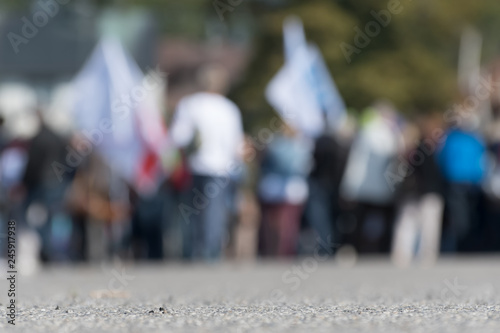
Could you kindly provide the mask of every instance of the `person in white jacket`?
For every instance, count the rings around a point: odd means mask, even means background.
[[[216,259],[220,256],[230,216],[230,207],[233,186],[232,180],[240,166],[239,150],[242,146],[244,137],[240,111],[237,106],[223,95],[228,87],[228,81],[226,73],[223,68],[216,66],[207,66],[200,71],[199,80],[203,91],[184,97],[178,104],[171,128],[171,136],[173,141],[177,146],[185,149],[188,153],[187,160],[192,177],[191,199],[178,205],[184,220],[184,256],[189,258],[206,259]]]

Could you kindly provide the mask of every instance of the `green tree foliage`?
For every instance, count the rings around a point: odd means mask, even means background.
[[[499,30],[500,6],[496,0],[473,1],[465,0],[400,0],[400,13],[391,15],[391,22],[372,38],[367,46],[359,49],[359,54],[353,53],[350,63],[345,58],[340,45],[346,43],[355,46],[355,26],[364,31],[369,22],[375,21],[372,11],[387,10],[391,0],[309,0],[305,1],[289,1],[283,6],[267,6],[262,2],[255,2],[253,9],[259,28],[255,43],[255,57],[244,83],[233,96],[247,113],[247,119],[260,126],[271,112],[270,107],[265,101],[263,93],[267,83],[283,64],[282,22],[285,17],[292,14],[300,17],[304,24],[308,40],[317,44],[322,52],[341,93],[349,107],[360,109],[369,105],[375,100],[381,98],[390,100],[404,113],[424,112],[432,110],[443,110],[457,98],[456,72],[460,37],[464,27],[469,24],[479,27],[485,38],[483,64],[498,55],[498,42],[495,38]]]

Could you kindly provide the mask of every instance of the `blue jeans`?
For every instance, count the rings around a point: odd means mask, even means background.
[[[41,257],[43,261],[65,261],[71,258],[70,251],[72,227],[72,223],[66,212],[64,205],[64,194],[68,184],[67,182],[58,183],[54,183],[46,185],[41,185],[30,189],[24,203],[24,215],[31,204],[36,203],[41,204],[47,211],[47,217],[41,226],[34,227],[40,236],[41,240]],[[30,228],[24,216],[19,225],[21,228],[26,227]]]
[[[335,201],[331,190],[321,184],[321,182],[315,179],[309,179],[309,196],[306,207],[306,216],[310,225],[316,232],[319,238],[324,244],[328,244],[336,239],[334,232],[335,213],[336,207],[334,207]]]
[[[192,187],[188,196],[189,200],[182,202],[179,206],[183,220],[182,224],[183,236],[183,256],[188,259],[196,259],[215,260],[220,258],[223,248],[223,243],[228,227],[231,214],[231,208],[233,188],[233,183],[229,178],[197,175],[194,174]]]

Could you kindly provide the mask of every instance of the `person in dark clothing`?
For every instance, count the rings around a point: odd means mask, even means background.
[[[483,238],[484,242],[483,249],[496,252],[500,251],[500,102],[492,103],[492,118],[488,125],[487,131],[488,149],[489,156],[492,162],[485,179],[483,183],[483,188],[485,195],[484,206],[485,210],[484,215],[485,222],[484,223]]]
[[[135,259],[161,260],[164,258],[163,241],[163,223],[165,215],[164,205],[165,205],[165,192],[164,188],[160,188],[157,193],[148,197],[140,196],[136,195],[135,205],[132,214],[132,234],[135,247]]]
[[[323,134],[316,139],[313,155],[313,168],[309,176],[309,197],[306,206],[305,214],[308,222],[315,231],[323,244],[328,244],[332,242],[336,242],[339,238],[335,229],[335,222],[339,214],[339,192],[338,190],[343,172],[345,161],[345,151],[335,138],[327,134]]]
[[[24,188],[27,194],[25,202],[26,212],[26,221],[29,227],[36,229],[39,233],[42,241],[41,258],[45,261],[69,259],[67,251],[70,246],[71,229],[71,219],[64,212],[64,194],[70,179],[59,179],[53,168],[53,162],[65,163],[67,142],[42,122],[38,132],[31,140],[28,146],[28,158],[22,182]]]
[[[482,186],[487,168],[487,158],[486,144],[482,135],[478,131],[464,128],[456,128],[449,131],[442,149],[439,154],[440,165],[447,182],[446,195],[447,216],[445,228],[443,230],[443,250],[448,252],[463,251],[475,251],[481,247],[476,235],[481,232],[479,229],[483,228],[481,215],[483,211],[482,207],[483,201]]]
[[[392,251],[392,260],[398,265],[404,266],[410,264],[415,257],[419,260],[421,264],[428,265],[434,263],[439,253],[444,203],[444,180],[434,154],[438,144],[432,137],[437,124],[432,117],[425,117],[420,124],[420,139],[414,147],[407,150],[406,157],[410,170],[398,190],[398,211],[394,235]]]

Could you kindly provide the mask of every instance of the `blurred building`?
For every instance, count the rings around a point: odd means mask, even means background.
[[[122,41],[142,68],[152,67],[155,61],[154,46],[156,41],[155,26],[150,14],[138,9],[122,10],[118,8],[102,10],[85,1],[72,2],[56,7],[41,7],[42,2],[33,1],[30,7],[21,11],[0,12],[0,34],[7,37],[0,40],[0,84],[13,82],[26,83],[35,88],[42,99],[48,98],[52,88],[58,84],[71,80],[87,59],[101,35],[122,31]]]

